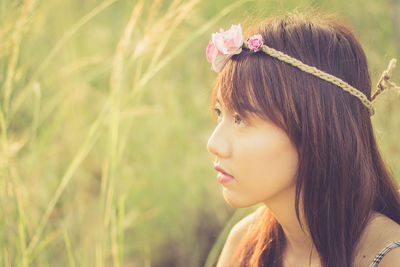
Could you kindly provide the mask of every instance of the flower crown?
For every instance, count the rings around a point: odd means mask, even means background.
[[[322,71],[314,67],[308,65],[282,52],[272,48],[264,44],[262,36],[259,33],[252,36],[245,42],[240,23],[237,25],[232,25],[230,29],[226,31],[220,28],[220,32],[213,33],[206,50],[206,55],[207,59],[212,65],[212,69],[218,73],[222,70],[226,63],[233,55],[241,53],[243,48],[251,50],[253,52],[261,51],[284,62],[292,65],[303,71],[318,77],[340,87],[345,91],[358,98],[369,110],[371,117],[375,112],[372,103],[376,96],[386,89],[392,88],[400,90],[400,87],[389,81],[391,70],[395,67],[396,59],[391,60],[387,69],[382,74],[378,81],[377,88],[370,101],[367,96],[341,79],[335,76]]]

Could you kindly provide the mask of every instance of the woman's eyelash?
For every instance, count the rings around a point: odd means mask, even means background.
[[[241,117],[239,114],[235,114],[233,117],[234,121],[237,125],[242,126],[246,123],[245,122]],[[217,120],[220,120],[222,116],[222,112],[220,108],[219,107],[215,107],[214,110]]]
[[[241,118],[239,114],[235,114],[234,116],[234,120],[236,124],[241,125],[245,124],[244,120]]]
[[[218,107],[215,107],[214,110],[217,118],[219,118],[220,117],[222,112],[221,111]]]

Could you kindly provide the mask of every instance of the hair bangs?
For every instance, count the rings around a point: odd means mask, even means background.
[[[266,120],[271,121],[285,130],[285,127],[282,116],[282,111],[277,102],[279,92],[274,92],[280,90],[280,86],[274,86],[282,83],[279,81],[274,81],[274,77],[278,77],[277,68],[272,66],[270,67],[271,73],[264,73],[263,69],[266,65],[277,64],[269,56],[261,53],[252,53],[249,51],[241,51],[243,52],[230,58],[219,75],[214,90],[212,97],[212,107],[215,104],[219,89],[221,100],[227,109],[238,114],[245,120],[251,116],[256,116]],[[265,76],[269,76],[266,80]]]

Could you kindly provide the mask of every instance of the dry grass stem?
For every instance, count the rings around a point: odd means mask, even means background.
[[[19,56],[21,42],[23,35],[27,32],[28,28],[28,21],[30,15],[33,11],[35,6],[35,0],[25,0],[22,6],[20,16],[16,22],[15,29],[12,35],[11,39],[12,45],[12,51],[9,58],[7,66],[6,77],[3,87],[4,96],[4,100],[3,104],[4,106],[3,113],[7,114],[8,109],[10,104],[9,102],[13,87],[12,85],[16,69]]]

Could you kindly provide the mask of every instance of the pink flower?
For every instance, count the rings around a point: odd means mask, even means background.
[[[224,29],[220,29],[220,32],[219,32],[212,34],[212,41],[219,52],[223,54],[228,55],[239,54],[242,50],[242,46],[244,41],[244,37],[242,31],[240,23],[239,25],[232,25],[230,29],[227,31],[222,30]]]
[[[254,51],[255,52],[259,51],[263,44],[262,36],[260,34],[256,34],[249,38],[247,42],[248,46],[248,48]]]
[[[241,29],[241,24],[237,25],[232,25],[228,31],[224,31],[222,28],[219,32],[212,34],[212,37],[207,47],[206,52],[207,59],[212,65],[212,69],[217,72],[220,72],[224,66],[231,56],[235,54],[239,54],[242,50],[242,46],[244,41],[244,36]]]
[[[210,40],[206,50],[206,55],[208,62],[212,63],[214,55],[214,51],[215,52],[219,53],[218,52],[215,47],[212,41],[213,40]]]

